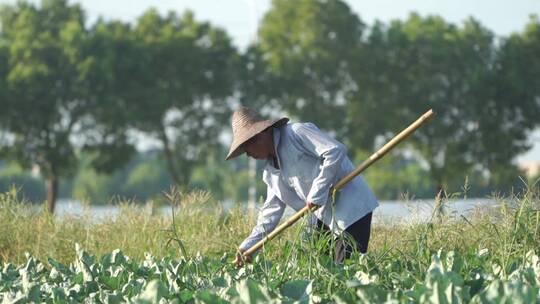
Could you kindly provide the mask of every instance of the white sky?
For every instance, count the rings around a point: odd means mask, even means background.
[[[355,0],[345,0],[364,22],[371,24],[375,20],[387,21],[393,19],[405,19],[413,10],[423,15],[432,14],[440,15],[450,22],[460,23],[469,16],[477,18],[487,27],[499,35],[507,35],[512,32],[521,31],[528,20],[531,14],[540,14],[540,0],[452,0],[439,1],[429,0],[381,0],[377,1]],[[92,0],[78,0],[88,12],[89,22],[99,15],[114,18],[120,18],[127,21],[133,20],[149,7],[153,6],[162,12],[173,10],[181,12],[187,9],[193,10],[198,19],[207,20],[226,29],[233,37],[236,43],[240,48],[244,48],[255,36],[257,21],[270,7],[271,0],[136,0],[128,1]]]
[[[423,0],[380,0],[376,1],[358,0],[345,0],[366,24],[372,24],[374,20],[380,20],[386,22],[392,19],[405,19],[413,10],[423,15],[436,14],[453,23],[460,23],[471,15],[500,36],[505,36],[513,32],[522,31],[531,14],[540,15],[540,0]],[[133,21],[147,9],[153,6],[163,13],[172,10],[180,13],[187,9],[194,11],[196,19],[209,21],[213,24],[224,28],[231,36],[235,44],[242,50],[255,36],[258,20],[270,7],[271,0],[122,0],[71,0],[80,3],[87,13],[88,20],[91,24],[99,16],[109,19],[120,19],[126,21]],[[540,129],[531,138],[531,142],[535,141],[535,147],[528,153],[518,159],[525,161],[540,161]],[[14,3],[14,0],[0,0],[0,3]]]
[[[440,15],[450,22],[461,23],[465,18],[472,16],[499,35],[507,35],[512,32],[521,31],[532,13],[540,16],[540,0],[437,0],[380,0],[376,1],[358,0],[345,0],[364,22],[370,24],[375,20],[388,21],[392,19],[404,19],[414,10],[422,15],[433,14]],[[254,38],[257,21],[270,7],[271,0],[105,0],[70,0],[81,4],[87,13],[89,22],[93,22],[99,15],[109,19],[113,18],[131,22],[147,9],[153,6],[163,13],[171,10],[182,12],[186,9],[193,10],[197,19],[209,21],[226,29],[233,38],[237,46],[244,48],[250,40]],[[15,3],[15,0],[0,0],[0,3]],[[38,0],[30,0],[36,4]]]

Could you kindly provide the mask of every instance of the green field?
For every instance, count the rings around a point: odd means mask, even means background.
[[[187,303],[279,303],[356,303],[360,301],[398,303],[434,302],[439,303],[540,303],[540,198],[538,193],[529,192],[514,197],[498,200],[499,207],[491,211],[479,210],[466,217],[436,217],[431,223],[402,226],[374,226],[369,254],[362,256],[356,254],[342,265],[334,265],[321,244],[303,233],[302,225],[297,225],[275,240],[258,255],[254,264],[238,269],[231,264],[237,244],[249,233],[256,215],[246,213],[239,208],[225,213],[208,193],[196,192],[183,196],[179,194],[170,198],[175,207],[174,219],[154,212],[150,205],[142,209],[135,204],[123,203],[120,216],[93,223],[85,216],[77,218],[55,218],[43,212],[32,211],[12,193],[0,194],[0,260],[3,264],[0,276],[0,299],[6,303],[44,302],[51,303],[80,302],[116,303],[130,301],[140,303],[162,302]]]

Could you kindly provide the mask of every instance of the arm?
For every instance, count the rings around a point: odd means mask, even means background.
[[[293,128],[295,135],[295,139],[304,152],[322,160],[321,169],[319,174],[313,181],[312,186],[307,196],[307,203],[321,206],[327,202],[329,191],[335,180],[337,174],[340,168],[341,163],[346,156],[346,149],[344,145],[321,131],[314,125],[310,123],[303,123]]]
[[[240,244],[239,249],[242,253],[243,252],[250,248],[255,244],[262,239],[269,233],[275,229],[281,218],[284,212],[285,204],[275,195],[271,191],[269,187],[267,190],[267,197],[266,201],[260,210],[259,213],[256,226],[253,229],[250,235]]]

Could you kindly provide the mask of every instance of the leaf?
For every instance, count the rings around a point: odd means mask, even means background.
[[[51,291],[51,297],[53,301],[53,303],[65,303],[66,299],[66,295],[64,289],[56,287],[54,287]]]
[[[99,275],[98,278],[98,282],[106,286],[108,289],[115,290],[119,288],[120,282],[119,278],[115,277],[111,277],[106,275]]]
[[[350,294],[336,294],[331,296],[334,303],[339,304],[343,304],[354,303],[356,302]]]
[[[159,302],[159,300],[163,298],[168,297],[169,293],[167,287],[159,280],[153,280],[149,282],[148,282],[142,294],[138,297],[137,296],[137,300],[141,300],[143,302],[155,303]]]
[[[27,259],[27,262],[24,268],[27,271],[31,271],[35,270],[36,266],[36,261],[32,255],[30,253],[26,252],[25,251],[25,255]]]
[[[109,253],[104,255],[101,259],[101,263],[103,267],[103,268],[107,268],[111,266],[111,265],[120,266],[124,265],[127,261],[126,258],[120,249],[116,249]]]
[[[357,302],[366,303],[382,303],[387,297],[387,292],[381,288],[377,286],[373,285],[368,285],[361,288],[357,289],[356,293],[360,300],[360,301]]]
[[[218,287],[224,288],[229,286],[226,279],[222,277],[215,277],[217,278],[213,278],[212,281],[213,286]]]
[[[88,281],[83,284],[84,288],[84,292],[88,294],[93,292],[97,292],[100,290],[98,285],[97,282],[93,281]]]
[[[54,269],[60,273],[65,276],[71,276],[73,273],[70,269],[61,263],[51,258],[48,258],[48,262]]]
[[[371,284],[377,282],[378,278],[378,276],[376,275],[371,275],[368,273],[361,271],[359,271],[355,273],[355,278],[357,278],[359,282],[363,285]]]
[[[446,259],[447,271],[452,271],[458,273],[459,273],[463,265],[463,261],[461,257],[453,251],[451,251],[447,254]]]
[[[194,298],[194,294],[193,291],[187,290],[181,290],[183,291],[179,292],[179,297],[182,303],[185,303],[192,300]]]
[[[266,290],[253,280],[248,278],[240,281],[236,285],[236,289],[238,292],[240,300],[246,303],[266,303],[271,300],[271,299]]]
[[[313,281],[301,280],[297,280],[295,281],[290,281],[285,283],[281,288],[281,294],[294,300],[305,302],[309,301],[309,297],[312,292],[312,285]]]
[[[40,287],[39,285],[34,283],[27,289],[26,294],[28,300],[35,303],[41,302],[41,292]]]
[[[483,291],[479,294],[475,296],[471,302],[476,303],[533,303],[537,302],[537,298],[540,291],[538,287],[529,286],[520,282],[504,282],[499,280],[495,280]]]
[[[77,242],[76,245],[76,249],[77,257],[75,263],[76,270],[80,273],[82,273],[84,282],[88,282],[93,281],[94,276],[90,268],[90,266],[94,264],[94,259],[83,250],[82,250],[80,246]]]
[[[116,304],[123,303],[124,301],[121,296],[112,294],[108,294],[105,296],[104,303],[109,304]]]
[[[195,303],[205,303],[212,304],[216,303],[217,304],[224,303],[228,303],[228,302],[222,299],[217,295],[210,292],[211,291],[204,290],[206,291],[200,291],[196,292],[194,296],[195,300]]]

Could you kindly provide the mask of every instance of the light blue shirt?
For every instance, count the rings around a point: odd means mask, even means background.
[[[335,205],[331,203],[330,190],[332,185],[354,170],[354,166],[347,156],[345,146],[320,130],[313,123],[291,123],[273,129],[274,146],[278,161],[279,169],[274,167],[272,159],[269,159],[263,172],[263,179],[267,187],[267,194],[265,202],[259,212],[257,223],[250,234],[239,246],[241,250],[247,250],[273,230],[278,224],[287,205],[297,212],[305,206],[307,201],[322,206],[312,213],[338,235],[349,226],[371,212],[379,205],[373,193],[360,174],[338,191]]]

